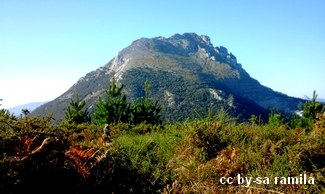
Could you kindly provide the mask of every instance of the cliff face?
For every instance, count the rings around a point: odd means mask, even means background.
[[[216,112],[221,109],[225,109],[235,116],[246,118],[253,114],[260,114],[265,115],[268,108],[275,108],[280,110],[292,112],[297,109],[298,104],[304,101],[274,91],[262,85],[256,80],[252,78],[248,74],[237,61],[236,57],[224,47],[214,47],[211,42],[209,37],[202,35],[200,36],[194,33],[186,33],[182,35],[178,34],[168,38],[161,37],[151,38],[142,38],[133,42],[131,45],[119,52],[117,56],[103,66],[94,71],[89,73],[83,77],[66,92],[53,101],[46,104],[35,110],[32,114],[47,114],[53,112],[55,118],[61,119],[70,100],[73,96],[78,94],[80,98],[86,100],[91,111],[92,111],[99,96],[101,96],[107,88],[110,80],[114,77],[118,82],[125,85],[125,91],[129,100],[133,100],[144,95],[144,83],[147,79],[151,85],[151,97],[159,101],[162,106],[163,119],[172,121],[206,115],[208,111]]]

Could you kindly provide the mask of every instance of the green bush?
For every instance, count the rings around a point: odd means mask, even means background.
[[[305,103],[304,105],[303,112],[303,116],[306,118],[310,118],[315,120],[317,116],[317,114],[321,113],[325,111],[324,109],[325,109],[324,105],[316,101],[317,97],[316,91],[313,92],[313,97],[311,101]]]
[[[130,104],[131,103],[127,102],[126,97],[122,92],[124,85],[118,86],[117,87],[115,79],[113,79],[111,84],[106,92],[105,99],[99,98],[93,117],[94,121],[94,123],[99,125],[107,123],[108,124],[122,122],[128,123],[132,117],[131,113]]]
[[[99,99],[98,103],[93,116],[94,118],[94,123],[98,124],[98,125],[107,123],[107,124],[123,122],[123,123],[138,124],[143,122],[149,124],[160,124],[161,122],[160,116],[161,111],[161,107],[159,106],[158,101],[154,102],[150,101],[149,95],[150,87],[149,82],[145,81],[145,97],[141,98],[135,100],[133,104],[129,103],[126,99],[126,96],[122,94],[122,92],[124,85],[118,87],[114,78],[111,84],[106,92],[105,100]]]
[[[161,124],[161,122],[162,122],[160,118],[161,108],[157,101],[155,102],[151,102],[150,98],[149,100],[150,85],[148,81],[146,81],[145,84],[145,97],[143,98],[138,99],[134,102],[133,111],[133,119],[132,123],[137,124],[144,122],[144,123],[153,124]]]
[[[278,127],[284,124],[284,120],[281,115],[281,114],[273,112],[272,111],[269,115],[268,121],[268,125],[270,125],[272,127]]]
[[[65,118],[68,123],[73,123],[78,124],[90,122],[91,118],[90,119],[88,108],[85,108],[86,102],[87,101],[83,100],[81,101],[78,96],[77,96],[76,100],[72,99],[69,106],[68,107],[65,114]]]

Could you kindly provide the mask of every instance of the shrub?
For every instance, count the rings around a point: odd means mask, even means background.
[[[304,117],[309,118],[316,119],[317,114],[320,113],[324,112],[325,107],[324,106],[324,105],[316,101],[317,97],[316,91],[313,92],[313,97],[311,101],[304,104],[304,108],[303,115]]]
[[[269,115],[268,121],[268,125],[270,125],[272,127],[278,127],[284,124],[284,120],[280,114],[279,113],[271,112]]]
[[[149,124],[160,124],[161,122],[160,116],[161,108],[158,103],[158,101],[152,102],[149,97],[150,85],[146,80],[145,85],[145,97],[135,100],[133,105],[126,100],[126,96],[122,94],[122,92],[124,85],[118,87],[114,78],[106,93],[105,100],[99,99],[97,106],[94,113],[94,123],[98,124],[98,125],[107,123],[108,124],[121,122],[126,123],[134,124],[138,124],[143,122]]]
[[[78,96],[77,96],[76,100],[71,99],[70,105],[69,105],[65,114],[65,118],[68,123],[73,123],[78,124],[90,122],[90,118],[88,108],[85,108],[86,102],[87,101],[83,100],[81,101]]]
[[[203,160],[204,161],[209,160],[213,158],[217,155],[217,152],[221,150],[227,146],[227,144],[221,139],[220,132],[221,131],[223,126],[220,122],[216,121],[217,122],[206,122],[198,125],[195,129],[195,131],[193,135],[193,142],[196,146],[202,150],[201,160],[202,158]]]
[[[108,90],[106,91],[105,100],[102,100],[102,98],[99,98],[93,117],[94,121],[94,123],[99,125],[107,123],[108,124],[122,122],[129,122],[131,117],[130,103],[127,102],[126,97],[126,96],[122,94],[122,90],[124,86],[125,85],[117,86],[114,78],[111,83]]]
[[[134,102],[133,113],[133,123],[136,124],[143,122],[150,124],[160,124],[161,122],[160,116],[161,108],[158,103],[158,101],[154,102],[152,102],[149,98],[150,85],[148,81],[146,81],[145,84],[145,97],[143,98],[138,99]]]

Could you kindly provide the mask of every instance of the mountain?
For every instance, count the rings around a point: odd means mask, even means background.
[[[268,109],[273,108],[287,112],[294,112],[299,104],[304,102],[304,100],[287,96],[262,85],[250,76],[237,61],[236,57],[223,46],[217,47],[213,46],[208,36],[190,33],[176,34],[168,38],[163,37],[147,38],[142,38],[135,41],[129,46],[122,50],[111,60],[103,66],[85,75],[67,91],[56,99],[41,106],[32,113],[39,116],[53,112],[53,116],[59,120],[63,118],[65,110],[69,104],[71,98],[78,94],[80,98],[86,100],[91,112],[93,111],[98,97],[103,95],[109,84],[109,80],[114,77],[119,84],[124,84],[127,97],[131,101],[144,95],[144,83],[147,79],[151,86],[151,98],[159,101],[162,106],[162,120],[178,121],[206,115],[209,111],[213,113],[223,109],[240,118],[249,118],[252,114],[265,116]]]
[[[18,116],[22,113],[22,109],[27,109],[31,112],[37,108],[38,107],[46,103],[47,102],[31,102],[33,103],[29,103],[21,105],[16,106],[8,109],[10,113],[15,114],[13,115]]]
[[[324,104],[325,103],[325,99],[323,98],[316,98],[316,101]],[[303,99],[310,101],[312,101],[313,98],[312,97],[308,97],[306,94]]]

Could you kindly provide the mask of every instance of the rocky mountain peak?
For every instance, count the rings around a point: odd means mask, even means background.
[[[199,113],[203,115],[209,110],[217,111],[223,108],[230,110],[235,115],[241,115],[246,118],[253,114],[266,114],[265,110],[271,107],[281,110],[291,112],[295,110],[298,104],[303,102],[299,99],[292,98],[274,91],[262,85],[256,80],[252,78],[248,74],[237,61],[237,58],[224,46],[214,47],[209,36],[192,33],[186,33],[182,34],[176,34],[170,37],[141,38],[132,42],[132,44],[122,50],[111,60],[105,65],[87,74],[76,83],[66,92],[53,101],[45,104],[36,110],[34,114],[42,114],[50,112],[54,112],[57,118],[63,118],[62,114],[76,91],[82,99],[86,100],[92,112],[99,96],[103,96],[111,79],[115,78],[120,83],[125,84],[125,91],[129,99],[133,100],[144,95],[143,83],[148,80],[152,87],[152,98],[159,101],[162,105],[162,114],[164,120],[181,120],[187,118],[193,118]]]
[[[191,44],[198,45],[205,45],[210,47],[214,47],[213,46],[210,40],[210,37],[206,35],[198,35],[195,33],[184,33],[183,35],[177,34],[174,35],[169,38],[167,38],[167,40],[172,42],[174,41],[181,40],[184,44],[184,40],[190,42]]]
[[[214,47],[211,41],[209,36],[205,35],[198,35],[195,33],[186,33],[182,34],[176,34],[168,38],[163,37],[161,36],[153,38],[141,38],[132,42],[132,44],[118,53],[116,57],[106,65],[109,70],[115,73],[118,80],[122,78],[122,73],[131,68],[136,68],[142,64],[132,63],[128,63],[128,61],[146,58],[156,60],[161,56],[167,54],[171,56],[186,57],[191,57],[195,56],[199,59],[203,61],[207,60],[220,63],[224,63],[230,66],[235,70],[244,71],[241,66],[241,64],[237,63],[237,58],[233,54],[228,52],[227,48],[222,46],[218,47]]]

